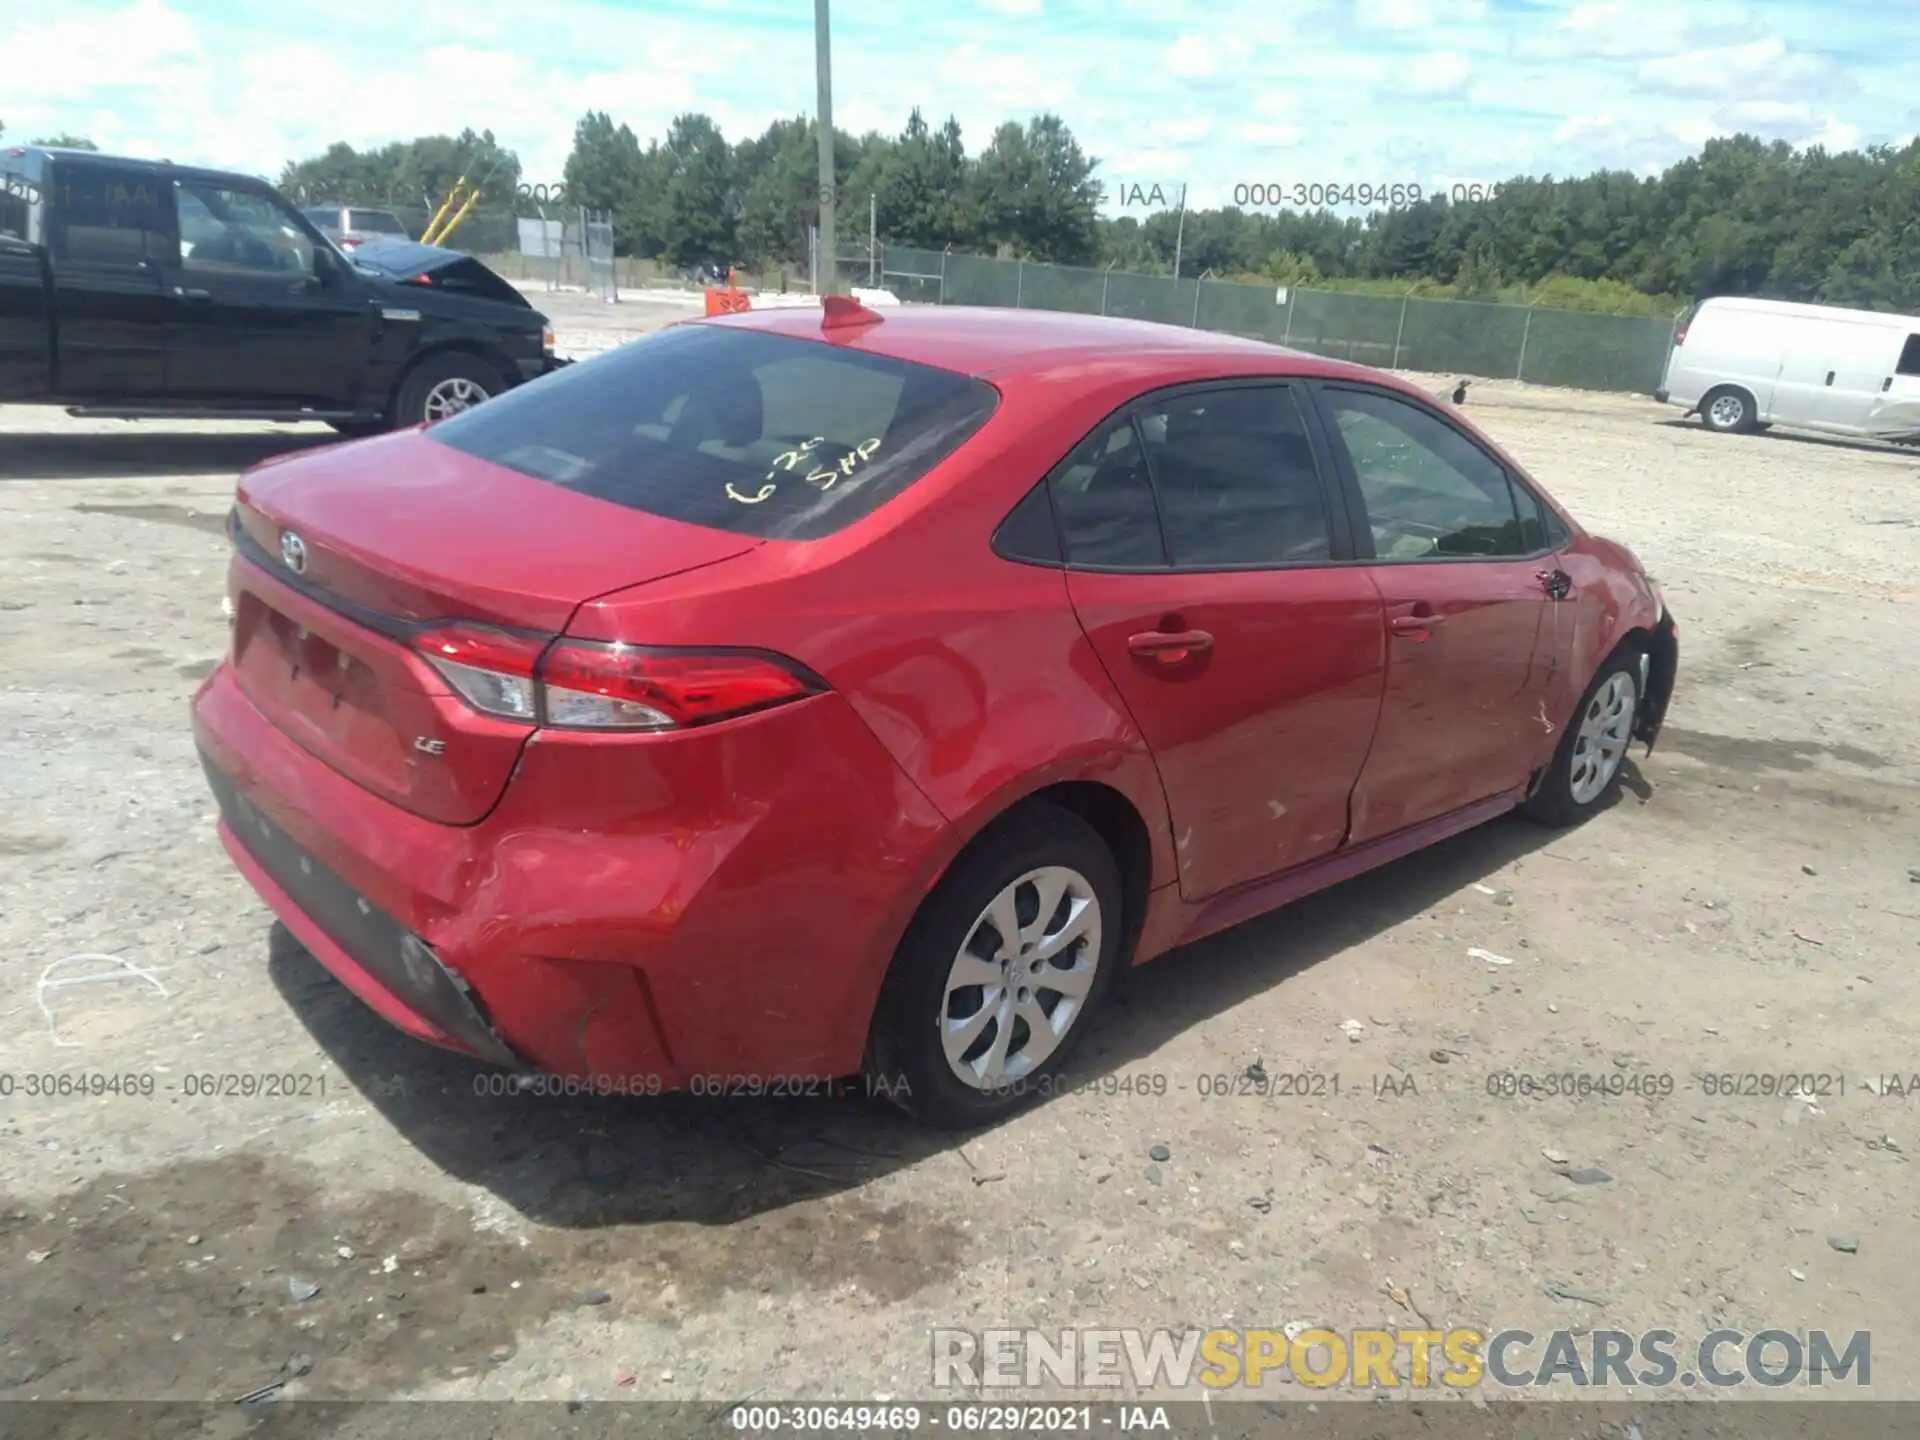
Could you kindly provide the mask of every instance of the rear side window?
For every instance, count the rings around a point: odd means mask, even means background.
[[[303,213],[314,225],[324,233],[339,233],[341,212],[337,207],[317,207],[306,209]]]
[[[1896,367],[1896,373],[1903,376],[1920,376],[1920,334],[1909,336],[1906,340]]]
[[[38,206],[39,192],[15,163],[0,160],[0,234],[16,239],[30,241],[34,239],[32,216]]]
[[[1092,568],[1131,570],[1164,567],[1166,560],[1151,477],[1134,424],[1124,417],[1095,429],[1061,464],[1050,478],[1055,514],[1069,565]]]
[[[1183,395],[1141,412],[1139,428],[1148,440],[1166,540],[1174,566],[1193,568],[1278,565],[1324,561],[1331,556],[1331,540],[1325,497],[1311,446],[1292,390],[1285,386],[1255,386]]]
[[[406,235],[405,229],[396,218],[387,212],[367,210],[350,210],[348,214],[349,230],[358,233],[373,233]]]
[[[55,185],[58,204],[56,254],[70,262],[132,266],[168,256],[173,248],[169,188],[150,172],[93,164],[64,162]]]
[[[833,533],[901,493],[975,432],[995,410],[998,393],[975,378],[816,341],[715,326],[677,325],[505,394],[432,427],[427,433],[441,444],[580,493],[667,518],[761,538],[814,539]]]

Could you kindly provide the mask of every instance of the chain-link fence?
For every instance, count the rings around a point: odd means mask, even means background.
[[[1221,331],[1382,368],[1498,378],[1583,389],[1650,393],[1659,385],[1673,337],[1674,320],[1501,304],[1359,294],[1100,270],[890,246],[885,249],[882,282],[904,300],[1112,315]]]

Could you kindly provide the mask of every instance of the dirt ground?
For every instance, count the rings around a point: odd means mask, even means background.
[[[1467,408],[1594,528],[1628,541],[1663,582],[1681,623],[1682,678],[1661,748],[1634,761],[1621,802],[1577,832],[1503,821],[1133,972],[1076,1066],[1091,1088],[961,1142],[919,1131],[881,1102],[591,1101],[483,1094],[488,1072],[398,1036],[285,939],[222,853],[186,723],[186,700],[225,646],[222,517],[237,470],[266,454],[330,437],[294,427],[127,424],[0,408],[0,1070],[14,1085],[0,1104],[0,1398],[224,1399],[282,1380],[286,1398],[871,1398],[928,1395],[933,1327],[1408,1326],[1415,1310],[1437,1326],[1873,1331],[1873,1398],[1920,1398],[1920,1299],[1909,1277],[1920,1242],[1920,737],[1920,455],[1788,436],[1713,437],[1649,401],[1474,384]],[[1506,1098],[1488,1093],[1489,1075],[1673,1076],[1667,1098]],[[589,350],[686,310],[561,296],[549,305],[568,345]],[[1842,1076],[1818,1102],[1705,1094],[1701,1075]],[[1258,1061],[1268,1073],[1337,1075],[1339,1092],[1306,1099],[1206,1093]],[[26,1092],[43,1076],[126,1076],[154,1093],[51,1097]],[[273,1096],[198,1096],[193,1075],[288,1076]],[[1343,1398],[1279,1381],[1272,1395]]]

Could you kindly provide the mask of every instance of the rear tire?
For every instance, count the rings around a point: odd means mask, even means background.
[[[1711,391],[1701,402],[1699,412],[1707,429],[1722,434],[1744,434],[1753,432],[1758,428],[1757,408],[1752,396],[1737,387],[1728,386]]]
[[[1535,792],[1521,807],[1521,814],[1535,822],[1562,828],[1580,823],[1597,811],[1617,791],[1640,706],[1640,650],[1627,644],[1610,656],[1600,667],[1575,710],[1560,743]]]
[[[1001,1119],[1046,1094],[1107,995],[1119,965],[1124,926],[1122,885],[1116,860],[1098,833],[1081,818],[1052,805],[1036,803],[1005,818],[966,851],[918,912],[896,952],[874,1016],[866,1068],[871,1087],[925,1123],[948,1130],[975,1127]]]
[[[461,351],[447,351],[427,356],[408,373],[399,390],[393,418],[396,428],[434,422],[483,402],[506,388],[501,375],[481,357]]]

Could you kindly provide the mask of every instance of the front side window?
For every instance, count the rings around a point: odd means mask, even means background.
[[[1903,376],[1920,376],[1920,334],[1907,336],[1896,367],[1896,373]]]
[[[504,394],[428,429],[429,437],[454,449],[595,498],[676,520],[763,538],[818,539],[875,510],[931,470],[986,422],[997,404],[997,392],[976,378],[814,340],[697,323],[673,326]]]
[[[183,268],[189,271],[240,276],[254,275],[296,277],[314,274],[314,244],[286,212],[263,195],[252,190],[229,188],[208,181],[179,181],[175,187]]]
[[[1544,547],[1544,523],[1536,505],[1532,531],[1526,527],[1504,470],[1457,429],[1422,407],[1380,393],[1329,388],[1322,391],[1323,403],[1349,456],[1368,516],[1377,559],[1522,557]]]

